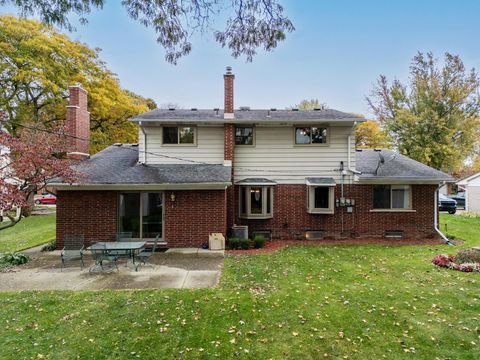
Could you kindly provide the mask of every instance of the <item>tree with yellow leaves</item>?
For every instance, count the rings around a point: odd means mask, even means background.
[[[355,138],[356,140],[356,148],[390,148],[390,141],[386,132],[382,130],[379,123],[373,120],[368,120],[361,123],[356,126]]]

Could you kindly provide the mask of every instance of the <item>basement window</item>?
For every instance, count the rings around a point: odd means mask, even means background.
[[[195,145],[196,135],[195,127],[183,126],[174,127],[166,126],[163,129],[163,135],[162,139],[164,145]]]
[[[404,209],[411,209],[411,185],[375,185],[373,191],[373,209],[385,209],[389,210]]]
[[[240,186],[240,197],[239,201],[240,209],[240,218],[259,219],[267,219],[273,217],[273,186]]]
[[[327,127],[294,127],[295,133],[294,132],[295,141],[295,145],[327,145]]]
[[[250,146],[254,145],[254,128],[252,127],[236,127],[235,130],[235,145],[250,145]]]

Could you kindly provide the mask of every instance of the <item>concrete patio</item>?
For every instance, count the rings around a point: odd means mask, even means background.
[[[139,266],[137,273],[130,262],[126,266],[126,260],[122,259],[118,261],[119,272],[115,269],[103,272],[89,272],[90,267],[94,265],[88,252],[85,252],[85,267],[81,270],[79,261],[68,262],[63,270],[61,268],[60,251],[46,252],[29,252],[32,260],[25,265],[15,267],[6,272],[0,273],[0,291],[37,290],[80,290],[119,289],[170,288],[202,288],[213,287],[218,284],[223,266],[223,251],[217,252],[195,249],[183,249],[154,254],[150,262],[154,264],[154,268],[147,266]]]

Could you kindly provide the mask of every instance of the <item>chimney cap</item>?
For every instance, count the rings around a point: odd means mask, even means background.
[[[230,75],[234,74],[232,72],[232,68],[231,66],[227,66],[226,69],[226,75]]]

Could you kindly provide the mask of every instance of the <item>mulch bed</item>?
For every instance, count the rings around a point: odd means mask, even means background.
[[[441,245],[445,243],[437,239],[422,239],[424,240],[406,239],[393,240],[387,239],[345,239],[343,240],[278,240],[266,241],[264,247],[259,249],[239,250],[226,250],[226,254],[234,254],[238,255],[247,254],[262,254],[274,252],[286,246],[305,245],[355,245],[376,244],[392,246],[419,245]]]

